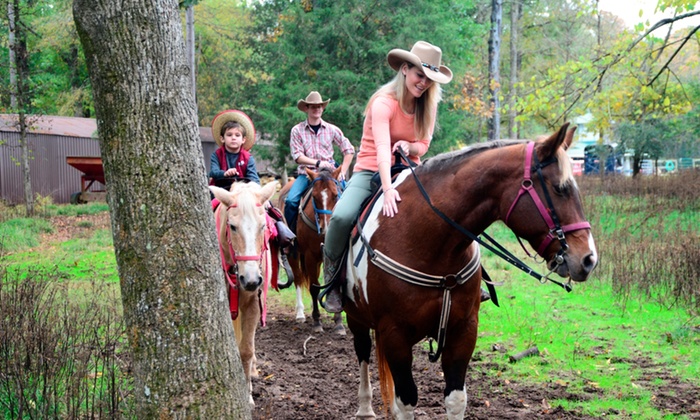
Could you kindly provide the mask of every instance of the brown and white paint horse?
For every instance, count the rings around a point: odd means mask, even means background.
[[[215,211],[217,231],[224,270],[229,286],[229,298],[231,305],[234,330],[248,387],[251,405],[254,404],[252,396],[252,377],[257,377],[255,349],[255,336],[257,325],[264,317],[264,297],[270,284],[271,276],[271,256],[268,248],[269,228],[264,206],[276,191],[277,182],[271,182],[262,187],[255,183],[245,183],[239,182],[233,184],[230,191],[214,186],[209,187],[215,197],[221,202]]]
[[[318,289],[320,269],[323,259],[321,244],[325,236],[325,231],[330,219],[332,211],[341,193],[341,188],[339,179],[341,168],[339,167],[334,170],[323,169],[316,171],[307,168],[306,172],[309,179],[310,188],[301,199],[297,223],[296,252],[292,252],[288,257],[289,262],[294,274],[294,282],[296,289],[296,320],[303,323],[306,319],[304,311],[303,293],[308,290],[312,299],[312,309],[313,331],[318,333],[323,332],[320,317],[318,297],[320,289]],[[334,323],[334,331],[339,334],[346,335],[345,328],[342,322],[342,314],[338,313],[333,315]],[[283,208],[286,195],[293,182],[289,182],[280,192],[278,207]]]
[[[418,397],[417,388],[412,375],[412,347],[426,337],[437,339],[442,325],[446,333],[441,355],[441,363],[445,381],[444,400],[448,419],[463,419],[467,404],[465,376],[477,339],[481,275],[478,245],[439,216],[424,197],[410,171],[405,169],[393,183],[402,198],[397,216],[388,218],[381,215],[383,199],[379,197],[362,228],[364,240],[349,243],[344,306],[360,366],[359,407],[356,418],[375,418],[368,366],[372,341],[370,331],[374,330],[382,397],[397,419],[413,419]],[[415,173],[429,196],[432,205],[462,228],[478,236],[492,223],[501,220],[518,236],[530,243],[546,261],[550,271],[578,282],[587,280],[598,259],[589,224],[585,221],[578,190],[565,149],[571,144],[575,128],[567,131],[568,123],[548,138],[534,142],[516,141],[493,141],[432,158],[416,168]],[[416,285],[412,279],[435,279],[435,287]],[[391,275],[391,267],[399,269]],[[440,316],[444,309],[448,317]],[[550,227],[554,218],[556,228]]]

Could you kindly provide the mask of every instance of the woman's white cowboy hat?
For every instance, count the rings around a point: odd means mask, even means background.
[[[397,72],[404,62],[410,63],[422,69],[428,78],[438,83],[444,84],[450,82],[453,76],[451,70],[447,67],[441,64],[441,57],[442,53],[440,48],[424,41],[418,41],[413,46],[410,52],[402,49],[393,49],[388,53],[387,58],[388,63]]]
[[[319,92],[315,91],[311,91],[305,99],[300,99],[297,103],[297,108],[303,112],[307,112],[307,105],[322,105],[324,111],[330,100],[330,99],[323,101],[322,97]]]
[[[253,122],[244,112],[237,110],[225,110],[216,115],[212,121],[212,134],[218,146],[222,146],[221,133],[221,129],[226,122],[233,121],[237,122],[244,128],[246,133],[244,142],[242,146],[245,150],[250,150],[255,142],[255,130]]]

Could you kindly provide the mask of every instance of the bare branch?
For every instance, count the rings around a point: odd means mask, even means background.
[[[700,28],[700,26],[696,26],[683,40],[682,42],[669,58],[666,62],[654,77],[647,83],[647,87],[653,84],[661,74],[665,71],[676,56],[684,46],[693,36]]]

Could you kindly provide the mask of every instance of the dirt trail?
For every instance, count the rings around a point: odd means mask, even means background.
[[[256,344],[260,377],[253,383],[255,404],[254,419],[294,420],[303,419],[353,419],[357,408],[358,369],[350,332],[344,338],[331,332],[332,324],[329,316],[324,319],[324,334],[313,334],[309,323],[299,324],[294,320],[292,310],[271,306],[267,326],[258,330]],[[468,373],[467,388],[468,396],[467,419],[589,419],[593,417],[551,406],[549,401],[560,398],[575,400],[595,398],[596,393],[573,395],[555,383],[542,387],[534,387],[499,379],[499,372],[506,369],[500,353],[490,354],[480,351],[475,356]],[[427,420],[445,417],[442,391],[444,384],[439,363],[429,363],[426,351],[416,346],[414,353],[414,375],[419,391],[419,399],[415,419]],[[381,399],[375,368],[372,364],[373,408],[379,419],[387,419]]]

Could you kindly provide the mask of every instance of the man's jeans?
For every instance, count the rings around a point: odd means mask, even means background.
[[[284,214],[287,224],[292,231],[296,233],[296,229],[298,210],[302,196],[308,187],[310,182],[309,178],[305,175],[299,175],[290,189],[285,200]]]

